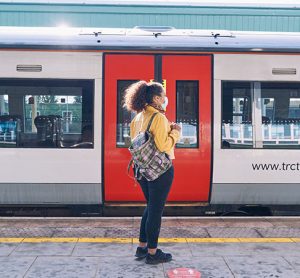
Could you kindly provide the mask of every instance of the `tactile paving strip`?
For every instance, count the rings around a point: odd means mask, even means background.
[[[139,233],[139,228],[133,228],[135,229],[129,228],[106,228],[105,235],[104,235],[105,237],[116,238],[127,238],[138,237]]]
[[[276,228],[269,228],[265,229],[261,228],[256,228],[256,229],[262,236],[267,238],[269,237],[273,238],[288,237],[286,238],[292,237],[296,237],[296,238],[300,237],[300,228],[283,228],[280,227]]]
[[[53,237],[104,237],[106,230],[105,228],[56,228],[54,232]]]
[[[160,233],[160,237],[167,238],[206,238],[210,237],[215,238],[259,238],[263,237],[268,238],[300,238],[300,228],[276,227],[278,228],[237,228],[205,227],[207,228],[199,227],[166,227],[162,226]],[[124,228],[116,227],[100,228],[96,227],[78,227],[60,228],[48,227],[40,228],[30,227],[32,228],[25,227],[23,228],[12,227],[8,228],[0,228],[0,237],[6,238],[13,237],[60,237],[96,237],[119,238],[137,238],[139,235],[139,227],[128,227]]]
[[[207,232],[204,228],[184,228],[166,227],[167,228],[162,227],[160,233],[160,237],[169,238],[193,238],[197,237],[205,238],[209,237],[208,233]]]
[[[209,232],[210,237],[215,238],[257,238],[261,237],[259,233],[254,229],[246,228],[207,228],[208,234]]]
[[[54,230],[53,228],[0,228],[0,237],[52,237]]]

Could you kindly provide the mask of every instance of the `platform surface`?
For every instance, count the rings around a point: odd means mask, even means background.
[[[139,217],[115,218],[15,218],[1,217],[0,222],[0,277],[60,277],[64,278],[75,277],[127,277],[166,277],[169,270],[175,268],[192,268],[201,272],[202,277],[236,277],[240,278],[269,277],[300,278],[300,217],[262,217],[258,218],[224,217],[165,217],[162,224],[159,247],[173,255],[173,261],[155,266],[146,265],[144,261],[138,261],[134,259],[134,255],[138,240]]]

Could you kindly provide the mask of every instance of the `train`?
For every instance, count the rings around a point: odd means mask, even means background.
[[[0,170],[0,211],[7,214],[22,210],[66,208],[81,215],[139,214],[139,208],[145,206],[141,191],[127,171],[130,154],[128,150],[130,143],[129,125],[134,115],[123,108],[124,90],[133,83],[140,80],[161,82],[165,88],[169,102],[166,113],[169,120],[181,124],[181,140],[176,144],[174,165],[175,177],[167,204],[170,215],[225,215],[229,212],[248,215],[263,211],[271,215],[300,214],[300,33],[247,32],[243,31],[179,29],[167,26],[138,26],[133,28],[76,28],[54,27],[0,27]]]

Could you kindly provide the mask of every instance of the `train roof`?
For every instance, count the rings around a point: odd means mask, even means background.
[[[210,7],[214,6],[223,7],[246,7],[279,8],[300,8],[300,0],[285,0],[284,2],[281,0],[216,0],[154,0],[91,0],[3,0],[0,2],[14,4],[18,3],[33,4],[49,4],[80,5],[118,5],[141,6],[192,6],[197,7],[201,6]]]
[[[300,33],[288,32],[289,33],[269,32],[254,32],[219,30],[177,29],[170,27],[161,27],[142,26],[129,29],[115,28],[86,28],[46,27],[0,27],[0,49],[52,49],[105,50],[147,50],[160,51],[165,50],[180,51],[231,52],[242,52],[246,51],[261,52],[300,52]]]

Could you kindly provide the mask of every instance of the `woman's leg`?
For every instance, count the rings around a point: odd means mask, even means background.
[[[141,218],[140,230],[139,241],[139,245],[140,247],[144,247],[148,244],[147,243],[146,224],[148,216],[148,200],[149,196],[148,185],[148,181],[144,178],[143,178],[139,181],[138,181],[140,185],[143,192],[145,198],[147,202],[147,205],[143,213],[142,220]]]
[[[161,223],[161,219],[163,212],[166,200],[171,187],[174,175],[174,170],[173,165],[167,172],[162,175],[157,179],[148,183],[148,202],[147,211],[148,215],[146,223],[147,244],[150,254],[154,254],[156,251],[158,239],[160,231]]]
[[[147,205],[145,209],[146,210],[144,210],[140,225],[139,242],[139,246],[142,247],[146,247],[147,245],[147,240],[146,227],[146,223],[148,215],[148,210]]]

